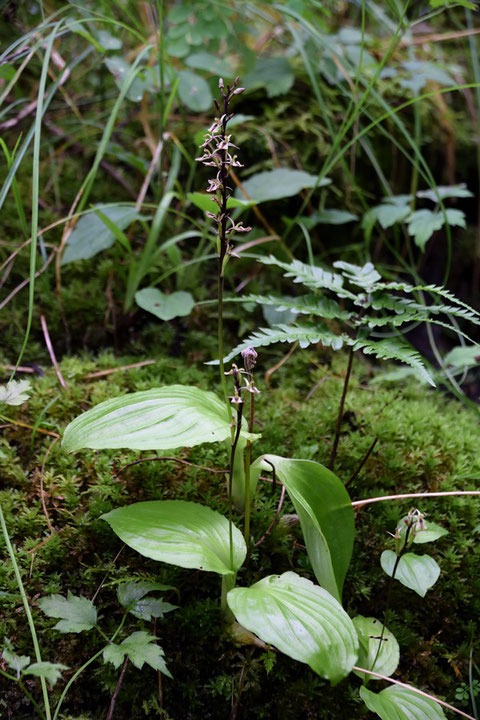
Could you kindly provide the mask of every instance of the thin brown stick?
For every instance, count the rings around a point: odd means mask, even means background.
[[[366,463],[368,459],[373,451],[378,441],[378,437],[376,437],[368,449],[361,461],[358,467],[350,478],[345,484],[346,488],[354,481]]]
[[[31,240],[31,238],[29,238],[29,239],[25,241],[13,251],[5,261],[0,266],[0,271],[12,260],[13,260],[18,253],[25,247],[30,244]]]
[[[105,574],[99,585],[96,590],[91,600],[92,604],[94,602],[101,590],[107,578],[110,571],[108,570]],[[115,564],[117,560],[123,551],[126,546],[124,543],[113,560],[112,564]]]
[[[59,382],[62,388],[66,389],[66,384],[59,367],[51,341],[46,320],[44,315],[40,316],[41,325],[46,345]]]
[[[49,455],[54,446],[59,440],[59,435],[53,439],[46,452],[42,463],[40,475],[40,492],[42,508],[47,522],[47,525],[51,535],[53,535],[55,531],[51,523],[45,499],[44,482],[44,478],[46,462]]]
[[[168,456],[150,456],[152,457],[142,458],[131,462],[127,464],[121,468],[115,473],[115,478],[121,473],[128,468],[141,463],[149,461],[159,461],[168,460],[173,461],[189,466],[209,471],[210,472],[222,474],[228,474],[229,471],[224,469],[216,469],[205,466],[198,465],[179,458]]]
[[[121,672],[119,677],[112,697],[107,715],[105,720],[112,720],[113,715],[117,698],[120,690],[129,660],[127,655],[123,664]]]
[[[135,208],[138,213],[141,208],[145,198],[151,179],[152,175],[157,164],[158,164],[163,147],[163,139],[162,137],[156,145],[152,158],[150,165],[146,174],[139,193],[136,202]]]
[[[272,375],[286,363],[298,346],[298,342],[295,342],[291,347],[287,353],[278,363],[268,370],[265,374],[265,379],[266,387],[269,388],[270,386],[269,382]]]
[[[30,283],[30,277],[28,277],[19,284],[0,304],[0,310],[4,308],[13,297],[26,286]],[[45,263],[35,274],[35,279],[39,277],[47,268],[53,259],[55,255],[55,251],[53,251],[47,259]]]
[[[266,538],[270,534],[274,527],[281,511],[283,504],[285,496],[285,487],[286,486],[282,485],[281,495],[280,498],[275,515],[271,523],[266,531],[259,541],[255,543],[255,547],[259,546]]]
[[[399,46],[416,45],[422,45],[430,42],[434,43],[451,40],[460,39],[473,35],[480,34],[480,28],[471,28],[473,29],[443,33],[437,33],[426,35],[415,36],[408,38],[404,38],[400,41]]]
[[[150,365],[154,364],[158,361],[154,360],[147,360],[139,362],[130,364],[122,366],[116,368],[112,368],[87,374],[80,379],[84,380],[93,379],[108,376],[118,371],[123,371]]]
[[[407,498],[436,497],[459,496],[475,496],[480,495],[480,491],[450,491],[446,492],[436,492],[414,493],[380,496],[363,500],[355,501],[351,503],[353,507],[360,507],[364,505],[377,502],[401,499]]]
[[[16,367],[12,365],[5,365],[1,364],[0,368],[3,369],[11,371],[15,370],[16,372],[31,373],[35,373],[35,369],[31,367],[25,366],[20,366]]]
[[[388,682],[405,688],[419,695],[435,702],[469,720],[474,720],[476,719],[467,714],[462,711],[430,694],[424,692],[412,686],[393,679],[379,673],[362,668],[354,665],[352,669],[384,680]]]
[[[312,396],[314,393],[328,378],[325,376],[312,387],[309,391],[305,397],[304,401],[308,401]]]
[[[16,425],[27,429],[34,430],[37,432],[55,437],[58,439],[60,437],[58,433],[52,432],[39,427],[35,427],[17,420],[12,419],[5,416],[1,413],[0,419],[4,420],[12,424],[12,425]]]

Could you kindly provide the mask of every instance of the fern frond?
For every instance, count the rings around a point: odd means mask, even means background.
[[[334,300],[323,298],[316,295],[308,295],[297,297],[298,298],[270,295],[259,295],[251,294],[234,299],[235,302],[253,302],[263,305],[274,305],[279,311],[288,310],[295,310],[300,314],[311,314],[328,319],[349,320],[354,314],[341,309],[340,305]]]
[[[375,269],[372,263],[368,262],[363,266],[359,266],[342,261],[335,261],[333,266],[342,270],[342,274],[349,282],[362,288],[367,293],[371,292],[381,278],[381,276]]]
[[[374,355],[379,359],[396,360],[411,367],[417,372],[430,384],[435,387],[435,383],[425,368],[422,357],[417,351],[395,339],[386,339],[378,341],[362,340],[350,341],[354,350],[362,350],[363,354]]]
[[[343,277],[339,274],[327,271],[317,266],[309,265],[297,260],[295,260],[290,263],[283,263],[273,256],[266,258],[261,258],[262,263],[271,265],[275,265],[285,270],[285,277],[292,277],[295,283],[302,283],[306,286],[313,289],[327,289],[333,291],[340,297],[348,298],[354,301],[355,295],[347,290],[343,286]]]
[[[419,285],[415,286],[404,283],[392,282],[387,283],[378,283],[373,290],[373,292],[380,290],[399,290],[409,293],[418,291],[419,292],[428,292],[448,300],[456,305],[461,307],[468,311],[472,316],[476,316],[480,318],[480,312],[470,306],[462,301],[444,287],[433,285]],[[464,317],[471,319],[469,315]]]
[[[331,331],[324,325],[285,325],[281,324],[271,328],[262,328],[252,334],[244,341],[234,348],[224,359],[225,364],[249,347],[256,347],[267,346],[276,343],[293,343],[298,342],[303,349],[311,344],[316,344],[320,342],[326,347],[331,347],[335,350],[339,350],[349,338],[345,334],[337,335]],[[218,365],[218,359],[205,364]]]

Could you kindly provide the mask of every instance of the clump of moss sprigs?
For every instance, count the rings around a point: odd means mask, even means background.
[[[7,421],[0,444],[1,501],[30,599],[45,659],[69,665],[66,678],[102,645],[94,634],[59,635],[37,605],[38,597],[56,593],[95,596],[105,631],[113,631],[122,613],[115,596],[117,584],[124,579],[152,579],[176,587],[166,598],[180,607],[154,625],[129,618],[124,633],[144,628],[158,636],[174,679],[163,678],[160,696],[154,671],[128,668],[117,701],[118,718],[224,719],[234,706],[238,720],[280,717],[286,719],[351,717],[364,711],[358,699],[358,681],[352,677],[333,689],[306,667],[270,649],[236,646],[223,631],[218,602],[220,586],[216,575],[183,570],[149,560],[124,547],[99,516],[113,508],[138,500],[181,497],[227,511],[223,474],[166,461],[140,463],[118,471],[145,454],[128,451],[83,451],[70,457],[40,429],[61,434],[66,424],[83,410],[114,395],[182,381],[214,390],[216,371],[194,362],[154,354],[155,364],[116,372],[100,379],[85,378],[89,373],[134,363],[139,357],[117,357],[107,354],[66,358],[59,365],[68,386],[63,392],[52,369],[32,380],[32,397],[24,406],[9,409],[9,416],[25,425],[37,426],[35,431]],[[467,680],[471,639],[479,634],[480,598],[478,527],[480,522],[479,501],[469,498],[374,503],[356,512],[356,548],[343,595],[348,613],[383,618],[388,580],[380,568],[379,559],[399,518],[415,505],[450,532],[428,549],[442,567],[441,579],[423,600],[396,582],[387,623],[402,645],[399,677],[454,702],[456,685]],[[378,442],[362,470],[348,485],[352,499],[398,493],[472,489],[480,472],[480,427],[478,414],[412,380],[402,387],[371,385],[369,367],[358,361],[347,400],[335,473],[348,484],[375,438]],[[258,364],[257,382],[262,392],[258,399],[256,429],[263,434],[253,453],[269,452],[328,463],[346,359],[342,355],[323,356],[313,349],[296,353],[264,383],[261,372],[268,369],[267,352]],[[248,567],[239,573],[239,583],[246,586],[265,575],[292,569],[313,578],[299,528],[285,523],[275,529],[253,553]],[[119,675],[111,665],[94,664],[77,680],[65,705],[65,719],[92,720],[104,717]],[[0,636],[10,638],[18,654],[32,654],[31,642],[11,567],[6,560],[0,568]],[[279,500],[279,489],[261,482],[252,518],[253,537],[258,540],[269,526]],[[207,468],[222,469],[227,465],[224,447],[206,445],[170,453]],[[5,680],[0,710],[16,720],[31,718],[31,708]],[[283,510],[287,515],[295,511],[286,500]],[[62,688],[62,681],[51,692],[57,698]]]

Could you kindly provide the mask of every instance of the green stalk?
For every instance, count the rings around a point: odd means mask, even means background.
[[[19,567],[16,559],[14,550],[10,540],[1,505],[0,506],[0,523],[4,537],[8,553],[14,570],[15,577],[20,593],[24,607],[33,643],[36,661],[39,663],[42,662],[41,654],[33,618],[20,573]],[[40,677],[45,710],[45,720],[51,720],[51,713],[47,687],[45,677]]]
[[[249,553],[250,537],[250,526],[251,504],[250,471],[252,460],[252,444],[249,439],[246,444],[245,459],[245,493],[244,516],[244,536],[247,547],[247,553]],[[249,434],[253,432],[254,416],[254,402],[255,394],[251,392],[250,399]]]

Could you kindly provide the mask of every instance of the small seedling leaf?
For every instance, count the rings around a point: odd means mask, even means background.
[[[5,648],[2,653],[2,657],[7,663],[10,668],[15,671],[18,679],[24,669],[29,665],[30,661],[30,656],[20,656],[15,653],[9,648]]]
[[[380,621],[372,617],[357,616],[352,620],[358,635],[360,647],[358,659],[358,665],[363,668],[371,670],[386,676],[392,675],[395,671],[399,663],[400,656],[398,643],[394,635],[386,627],[383,631],[384,626]],[[375,679],[354,669],[355,674],[362,678]],[[378,651],[381,644],[380,652]]]
[[[401,557],[394,577],[405,586],[413,590],[423,598],[426,593],[437,581],[440,573],[440,568],[434,559],[429,556],[425,555],[420,556],[413,553],[407,553]],[[391,550],[385,550],[381,556],[381,565],[386,574],[392,577],[397,555]]]

